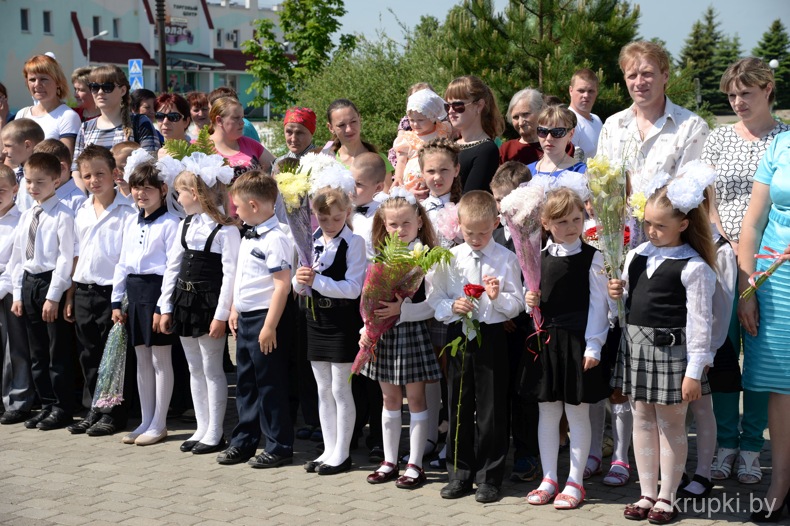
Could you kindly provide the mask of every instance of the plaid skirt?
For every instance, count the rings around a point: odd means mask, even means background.
[[[681,338],[672,345],[664,346],[654,346],[654,332],[661,329],[629,325],[623,335],[611,383],[612,388],[621,388],[623,394],[629,396],[632,401],[670,405],[682,403],[682,383],[687,365],[685,328],[681,329]],[[710,385],[704,372],[701,378],[702,395],[711,394]]]
[[[375,360],[367,363],[360,372],[373,380],[398,385],[404,385],[417,382],[437,380],[441,378],[441,372],[434,352],[426,322],[407,322],[394,327],[382,336],[376,346],[375,353]]]

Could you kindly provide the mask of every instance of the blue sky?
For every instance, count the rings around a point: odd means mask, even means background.
[[[790,2],[786,0],[717,0],[713,1],[691,0],[648,0],[630,3],[641,5],[640,34],[646,38],[659,37],[667,42],[668,51],[674,56],[678,55],[694,21],[700,19],[707,6],[713,4],[719,15],[720,29],[727,35],[739,34],[743,52],[748,54],[774,19],[781,18],[786,27],[790,24]],[[458,2],[453,0],[344,0],[348,12],[341,20],[343,33],[361,33],[370,38],[375,38],[377,30],[384,30],[392,39],[401,40],[402,32],[389,8],[393,10],[402,23],[409,27],[416,25],[421,15],[432,15],[443,21],[448,10]],[[507,0],[493,0],[499,10],[507,4]]]

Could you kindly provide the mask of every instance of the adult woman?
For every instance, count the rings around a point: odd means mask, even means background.
[[[20,109],[16,114],[16,118],[30,118],[37,122],[44,130],[45,138],[59,139],[73,152],[76,138],[80,125],[80,117],[62,101],[68,96],[69,87],[65,76],[58,62],[46,55],[35,55],[25,63],[23,71],[30,93],[37,104]]]
[[[518,139],[508,140],[500,146],[500,162],[502,163],[513,160],[521,162],[528,165],[538,160],[543,156],[536,131],[537,127],[537,118],[543,108],[543,96],[539,91],[531,88],[526,88],[515,93],[512,97],[508,106],[506,117],[519,135]]]
[[[95,118],[102,112],[96,107],[95,102],[89,88],[89,75],[92,69],[88,67],[75,69],[72,74],[71,79],[74,92],[78,105],[75,111],[79,116],[82,122]]]
[[[275,170],[278,162],[286,158],[300,159],[304,155],[310,151],[314,150],[315,146],[312,141],[316,128],[316,123],[317,119],[313,110],[305,107],[292,107],[287,110],[283,121],[284,127],[284,135],[288,152],[279,157],[275,161]]]
[[[10,108],[8,102],[8,98],[6,86],[0,83],[0,130],[8,122],[14,119],[14,115],[10,113]]]
[[[234,168],[234,180],[247,171],[258,169],[270,172],[274,158],[272,154],[265,149],[261,143],[247,137],[243,136],[244,120],[242,105],[236,99],[229,97],[222,97],[212,103],[209,115],[210,120],[209,129],[210,136],[217,152],[228,160],[228,164]]]
[[[186,94],[186,100],[189,105],[191,122],[188,133],[191,137],[197,137],[200,129],[210,124],[209,113],[209,103],[207,95],[202,92],[194,91]]]
[[[774,99],[774,80],[772,71],[761,59],[745,58],[731,65],[722,76],[720,90],[727,94],[732,108],[741,120],[733,125],[719,127],[712,131],[706,140],[701,159],[714,167],[719,175],[716,181],[716,206],[711,207],[711,219],[724,237],[728,239],[737,253],[743,220],[752,194],[753,176],[764,153],[777,135],[790,127],[774,120],[770,110]],[[729,476],[737,460],[738,481],[747,484],[759,483],[762,477],[759,460],[759,455],[764,442],[763,433],[767,423],[768,393],[751,390],[744,385],[743,402],[742,433],[738,432],[740,391],[722,392],[714,388],[713,401],[718,431],[717,436],[719,447],[711,474],[713,479],[724,479]],[[730,374],[724,384],[737,386],[739,371],[738,357],[741,338],[740,328],[734,317],[729,338],[734,348],[719,351],[711,379],[712,385],[718,375]]]
[[[160,95],[155,102],[155,116],[160,128],[160,132],[163,136],[165,140],[190,140],[186,133],[190,123],[190,115],[189,106],[186,100],[178,94],[169,92]],[[160,157],[167,154],[165,148],[161,148],[158,153]]]
[[[773,514],[762,511],[753,513],[751,520],[757,522],[778,522],[790,488],[790,418],[790,333],[787,329],[790,325],[790,267],[786,263],[778,269],[751,298],[739,301],[737,310],[739,319],[744,328],[744,352],[743,389],[768,393],[768,425],[772,442],[772,477],[765,501],[773,508]],[[759,251],[765,254],[766,250],[759,247],[770,247],[780,252],[790,245],[790,131],[778,135],[767,149],[755,173],[751,199],[742,224],[739,248],[740,292],[748,288],[748,279],[755,271],[764,272],[772,262],[766,259],[756,259],[755,254]]]
[[[459,77],[450,82],[445,93],[446,107],[449,120],[453,127],[461,136],[457,142],[462,149],[459,156],[460,168],[460,180],[464,193],[474,190],[482,190],[490,192],[490,183],[499,164],[499,151],[493,140],[504,131],[504,122],[492,92],[489,87],[478,78],[472,75]]]

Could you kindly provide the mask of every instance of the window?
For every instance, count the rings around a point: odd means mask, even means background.
[[[20,19],[21,31],[26,32],[30,32],[29,21],[29,9],[20,9]]]
[[[231,88],[235,91],[237,91],[237,83],[238,79],[236,74],[230,74],[224,73],[226,74],[218,74],[219,84],[221,86],[226,86]]]
[[[239,31],[237,30],[233,30],[232,32],[232,36],[231,40],[232,40],[234,50],[239,48]]]
[[[121,19],[119,18],[114,18],[112,24],[112,38],[118,40],[121,38],[120,35]]]
[[[92,19],[93,31],[93,35],[98,35],[101,31],[101,17],[99,16],[94,16]]]
[[[44,11],[43,14],[43,32],[46,34],[52,34],[51,17],[51,12],[49,11]]]
[[[216,29],[216,48],[222,48],[222,41],[223,33],[222,29]]]

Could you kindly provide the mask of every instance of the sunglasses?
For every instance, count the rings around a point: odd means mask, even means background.
[[[164,121],[165,118],[172,122],[178,122],[182,120],[184,116],[177,112],[172,112],[166,113],[160,112],[156,112],[155,117],[157,121]]]
[[[548,128],[537,126],[537,135],[541,138],[546,138],[550,134],[554,138],[561,138],[565,136],[569,130],[569,128],[560,127],[548,129]]]
[[[459,114],[464,113],[467,105],[475,103],[478,99],[471,101],[466,103],[462,101],[456,101],[449,103],[445,103],[444,106],[445,111],[449,113],[450,109]]]
[[[118,85],[112,82],[98,83],[93,82],[88,84],[89,90],[90,88],[91,93],[98,93],[100,89],[106,94],[113,92]]]

